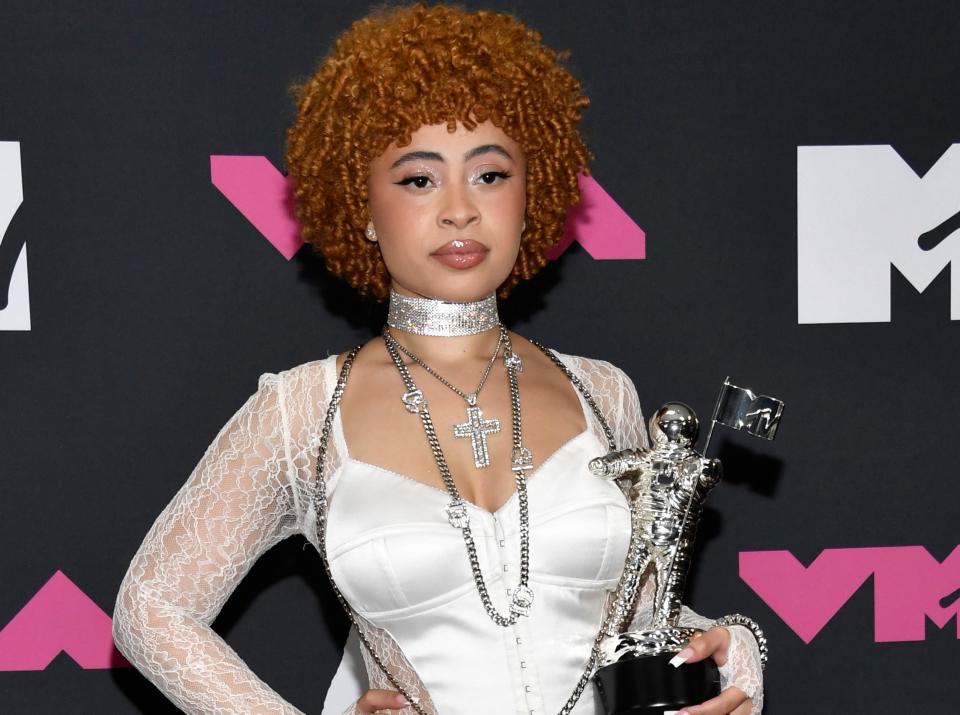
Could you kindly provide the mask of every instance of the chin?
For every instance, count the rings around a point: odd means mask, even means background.
[[[495,288],[491,289],[471,290],[460,289],[456,290],[447,290],[434,294],[437,299],[449,302],[471,302],[478,301],[486,297],[491,293],[495,292]]]
[[[480,300],[495,292],[507,276],[502,277],[476,274],[467,276],[465,272],[454,275],[443,276],[443,279],[427,282],[422,280],[415,282],[405,283],[401,281],[394,282],[394,287],[403,286],[408,292],[449,302],[471,302]]]
[[[426,286],[422,289],[414,290],[417,294],[447,302],[472,302],[480,300],[495,292],[497,287],[478,287],[462,285],[456,286],[444,285],[446,286]]]

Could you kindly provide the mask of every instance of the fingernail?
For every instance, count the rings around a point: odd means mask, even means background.
[[[687,661],[691,657],[695,654],[692,648],[687,647],[683,649],[669,661],[671,666],[678,667]],[[685,714],[689,715],[689,713]]]
[[[398,693],[395,697],[395,702],[402,706],[406,706],[410,704],[408,700],[401,694]]]

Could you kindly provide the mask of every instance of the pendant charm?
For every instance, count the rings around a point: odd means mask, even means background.
[[[519,616],[528,616],[534,597],[532,590],[527,586],[520,586],[517,587],[513,594],[510,606],[511,613],[515,613]]]
[[[512,470],[515,472],[522,472],[533,468],[533,458],[531,450],[528,448],[522,447],[518,449],[514,449],[512,459]]]
[[[449,523],[456,528],[463,529],[469,522],[469,518],[466,506],[462,500],[458,499],[452,501],[446,505],[445,509]]]
[[[517,372],[523,372],[522,359],[515,353],[511,351],[504,354],[504,361],[505,367],[509,370],[514,370]]]
[[[480,468],[488,467],[490,463],[487,442],[487,435],[500,432],[500,419],[483,420],[482,413],[479,407],[472,406],[467,408],[467,421],[454,425],[454,436],[458,438],[470,438],[473,451],[475,467]]]
[[[418,389],[403,394],[402,399],[407,410],[412,413],[417,414],[421,411],[421,409],[427,406],[427,402],[422,392]]]

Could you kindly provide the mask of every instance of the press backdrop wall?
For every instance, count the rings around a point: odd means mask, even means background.
[[[648,414],[664,401],[683,399],[706,417],[723,377],[787,402],[778,438],[771,444],[726,430],[714,435],[729,478],[710,497],[687,601],[708,616],[741,611],[759,620],[770,637],[767,714],[950,712],[959,700],[957,615],[960,583],[957,518],[958,348],[960,344],[960,44],[960,5],[954,2],[518,2],[483,3],[516,12],[556,48],[566,48],[592,102],[582,125],[595,157],[591,191],[608,229],[580,225],[577,241],[503,309],[511,327],[565,352],[609,359],[631,374]],[[5,713],[172,713],[164,698],[111,652],[108,621],[120,580],[143,535],[224,423],[256,388],[258,376],[346,350],[372,336],[382,320],[295,243],[275,204],[283,184],[282,137],[293,113],[286,86],[311,71],[335,35],[368,9],[364,3],[280,2],[4,2],[0,10],[0,710]],[[299,537],[279,545],[258,562],[213,625],[262,678],[305,712],[320,713],[348,631],[313,550]]]

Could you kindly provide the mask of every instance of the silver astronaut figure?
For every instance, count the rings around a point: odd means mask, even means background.
[[[649,425],[652,447],[614,452],[590,461],[590,470],[594,474],[617,482],[632,502],[634,520],[625,573],[614,599],[602,651],[602,665],[625,658],[679,651],[695,633],[694,629],[678,627],[682,596],[691,561],[691,551],[706,495],[721,478],[721,465],[717,459],[705,459],[692,449],[700,425],[693,410],[683,403],[675,402],[662,406],[651,419]],[[638,592],[645,577],[654,578],[656,587],[652,619],[644,631],[622,632],[630,624]]]

